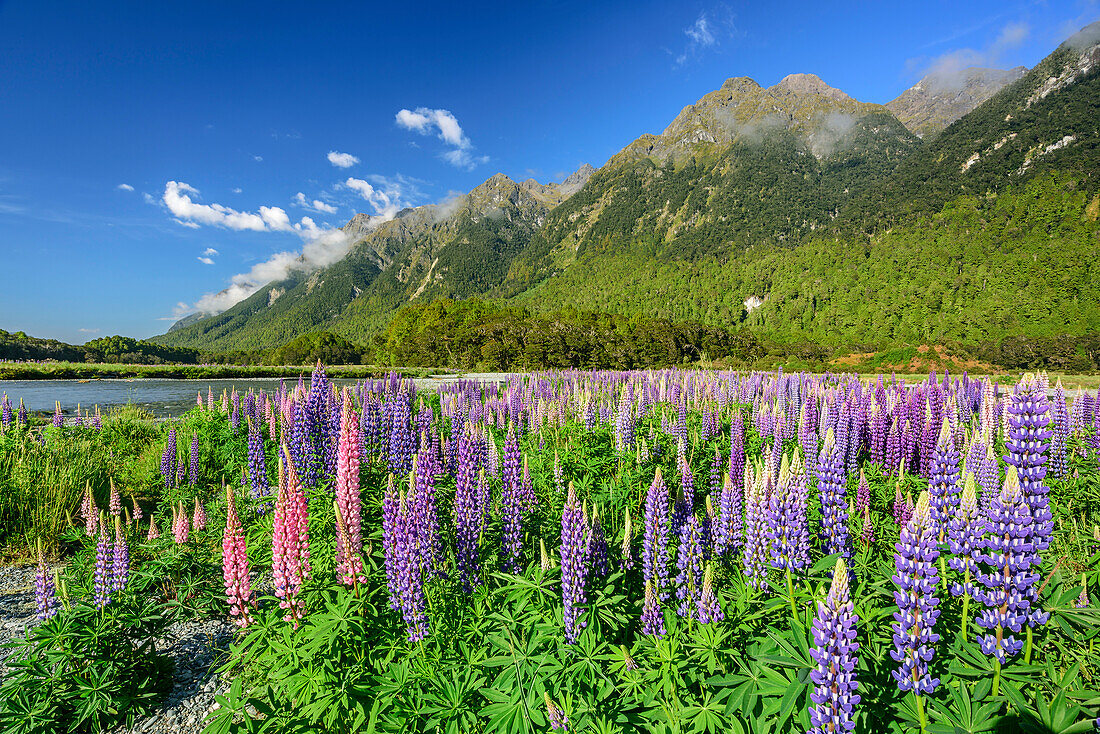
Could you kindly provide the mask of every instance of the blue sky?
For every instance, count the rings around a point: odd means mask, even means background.
[[[598,166],[641,133],[661,131],[678,112],[732,76],[749,76],[767,87],[792,72],[811,72],[862,101],[886,103],[931,68],[955,65],[1032,66],[1074,30],[1100,17],[1098,0],[1032,2],[834,3],[594,2],[446,4],[292,3],[122,2],[117,4],[0,0],[0,328],[76,342],[116,333],[142,337],[164,332],[174,317],[200,305],[219,308],[282,271],[305,248],[308,263],[322,264],[341,254],[341,245],[330,232],[358,212],[386,216],[402,206],[435,202],[475,186],[499,170],[516,179],[558,180],[585,162]],[[231,298],[212,296],[236,282]]]

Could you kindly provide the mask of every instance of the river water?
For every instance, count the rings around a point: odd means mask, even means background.
[[[135,379],[43,380],[0,381],[0,395],[7,394],[16,410],[21,399],[31,413],[54,412],[55,401],[60,401],[64,415],[74,415],[79,404],[82,413],[90,409],[94,414],[97,404],[103,414],[118,406],[133,405],[160,417],[178,416],[196,405],[196,394],[201,393],[205,402],[208,388],[212,389],[217,401],[224,390],[228,392],[234,387],[242,393],[250,389],[273,392],[282,380],[271,378],[192,380],[139,378]],[[502,382],[508,375],[498,374],[470,374],[466,375],[448,375],[413,380],[419,390],[431,390],[460,379],[472,379],[487,382]],[[353,385],[358,381],[349,379],[335,379],[337,385]]]

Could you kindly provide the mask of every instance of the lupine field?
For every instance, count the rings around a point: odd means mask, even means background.
[[[5,397],[2,406],[0,518],[7,540],[36,548],[38,623],[10,652],[0,691],[0,731],[89,732],[137,722],[163,698],[171,664],[152,643],[173,618],[229,617],[237,630],[219,672],[231,685],[204,722],[208,732],[848,732],[1088,732],[1100,727],[1100,398],[1082,390],[1071,396],[1041,374],[997,381],[944,374],[916,380],[829,375],[687,371],[534,373],[498,385],[461,382],[425,393],[395,376],[338,390],[319,363],[312,376],[269,393],[198,394],[193,410],[161,425],[113,414],[35,422]]]

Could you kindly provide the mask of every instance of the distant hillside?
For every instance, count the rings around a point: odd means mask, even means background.
[[[1008,84],[1022,78],[1028,70],[1021,66],[1008,70],[992,69],[972,67],[951,72],[935,72],[923,78],[915,85],[885,105],[907,128],[922,138],[933,136],[974,109]]]
[[[254,349],[284,344],[303,332],[324,329],[363,345],[380,336],[399,309],[444,299],[487,298],[537,314],[575,308],[750,330],[762,338],[833,345],[939,342],[995,343],[1005,338],[1079,335],[1100,329],[1097,220],[1100,198],[1100,22],[1075,35],[1029,72],[976,70],[953,97],[932,91],[944,80],[926,80],[890,104],[921,131],[967,106],[978,105],[938,133],[919,139],[885,106],[862,103],[811,74],[795,74],[766,89],[747,77],[735,78],[680,112],[660,135],[641,135],[596,171],[587,166],[561,184],[517,183],[499,174],[454,202],[408,209],[384,224],[361,215],[344,227],[356,243],[346,258],[330,267],[269,285],[222,314],[178,324],[159,342],[209,349]]]

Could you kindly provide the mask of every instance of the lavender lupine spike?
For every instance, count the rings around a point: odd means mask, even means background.
[[[799,572],[809,566],[809,534],[807,516],[807,492],[805,476],[800,457],[796,451],[793,460],[788,461],[785,455],[782,461],[778,488],[769,499],[769,509],[772,522],[768,530],[772,541],[770,551],[772,568]]]
[[[980,506],[983,514],[988,517],[991,510],[993,498],[999,494],[1001,483],[999,467],[992,445],[989,445],[985,456],[980,463],[976,475],[977,482],[981,488]]]
[[[743,543],[743,537],[742,494],[727,474],[724,478],[723,485],[718,504],[718,516],[714,536],[714,554],[719,558],[724,558],[729,554],[736,553]]]
[[[586,571],[584,563],[588,539],[588,534],[582,506],[576,495],[575,488],[570,484],[562,514],[561,545],[560,549],[565,641],[569,644],[576,643],[581,630],[585,625],[582,606],[585,601],[585,585]]]
[[[668,585],[669,571],[668,541],[670,528],[668,490],[663,480],[660,467],[658,467],[646,497],[643,557],[643,577],[646,582],[651,582],[655,589],[655,593],[663,599],[665,595],[664,591]]]
[[[1034,520],[1034,540],[1037,552],[1048,548],[1053,527],[1052,515],[1049,508],[1048,489],[1045,484],[1048,442],[1052,435],[1050,428],[1051,414],[1049,403],[1045,393],[1037,384],[1035,375],[1025,375],[1016,388],[1007,409],[1008,433],[1005,462],[1016,468],[1022,495]]]
[[[745,541],[743,549],[743,567],[745,576],[749,585],[758,590],[767,587],[767,570],[769,566],[768,511],[770,496],[762,470],[756,475],[750,467],[746,467],[745,492],[746,503],[745,520]]]
[[[176,431],[174,427],[169,429],[166,446],[162,455],[161,467],[161,471],[164,481],[164,485],[166,489],[171,489],[176,476]]]
[[[544,700],[547,710],[547,716],[553,731],[559,731],[567,732],[569,723],[566,715],[553,701],[550,697],[548,692],[544,691]]]
[[[459,437],[456,461],[456,489],[453,510],[455,526],[455,543],[456,563],[463,589],[468,593],[481,583],[480,575],[481,565],[479,555],[481,532],[482,513],[478,503],[476,480],[476,465],[473,442],[468,430],[463,430]]]
[[[975,555],[982,546],[985,528],[985,517],[978,507],[974,475],[967,473],[960,503],[954,516],[948,522],[947,539],[950,550],[953,555],[948,561],[948,565],[963,576],[963,583],[952,581],[949,587],[952,596],[974,596],[973,580],[977,572],[975,561]]]
[[[251,490],[253,499],[259,499],[270,495],[270,485],[267,474],[266,461],[263,443],[263,436],[260,430],[260,425],[249,417],[247,421],[248,427],[248,465]]]
[[[199,445],[198,434],[196,430],[193,434],[191,445],[189,483],[193,486],[197,483],[198,479],[199,463]]]
[[[1090,602],[1088,594],[1088,586],[1086,576],[1083,572],[1081,578],[1081,583],[1082,589],[1080,594],[1074,603],[1074,607],[1080,609],[1086,608],[1089,606]]]
[[[17,424],[22,427],[25,427],[29,425],[29,418],[27,409],[21,397],[20,399],[20,406],[17,415]]]
[[[99,519],[98,539],[96,549],[96,561],[93,574],[94,604],[97,608],[101,608],[110,603],[111,598],[112,574],[113,561],[112,554],[112,545],[108,538],[108,532],[106,526],[105,518],[101,515]]]
[[[940,539],[944,538],[949,520],[953,515],[959,502],[959,491],[960,455],[955,446],[948,419],[944,418],[930,464],[929,490],[931,506],[931,521]]]
[[[1022,650],[1024,641],[1016,638],[1033,614],[1032,602],[1039,575],[1035,570],[1040,564],[1033,537],[1034,523],[1022,493],[1015,468],[1010,466],[1001,493],[993,500],[986,527],[987,533],[982,549],[975,554],[976,561],[988,570],[979,567],[975,599],[987,607],[977,616],[976,623],[990,633],[977,637],[982,651],[1002,663]]]
[[[714,589],[713,580],[713,563],[708,563],[705,572],[702,589],[698,602],[697,613],[699,622],[705,624],[722,621],[725,617]]]
[[[504,447],[503,464],[501,474],[502,484],[501,501],[501,566],[504,571],[510,573],[518,573],[521,569],[520,559],[523,547],[523,511],[521,492],[520,454],[514,426],[510,423]]]
[[[610,572],[610,556],[608,543],[602,526],[599,521],[597,508],[593,505],[586,525],[588,529],[588,540],[586,546],[584,563],[588,574],[588,579],[604,579]]]
[[[0,425],[5,430],[9,428],[13,421],[13,413],[10,401],[6,393],[3,395],[2,406],[2,417],[0,417]]]
[[[680,602],[677,612],[682,617],[690,618],[694,616],[702,585],[703,575],[702,529],[696,515],[692,514],[682,526],[677,553],[677,564],[679,571],[676,581],[676,597]]]
[[[342,584],[349,587],[366,582],[362,552],[362,511],[359,485],[360,479],[359,435],[358,418],[350,406],[350,398],[345,396],[344,408],[341,414],[341,426],[338,441],[335,494],[335,503],[343,519],[345,534],[337,535],[336,550],[336,564],[337,576]],[[290,466],[294,466],[290,450],[284,447],[284,454]]]
[[[37,542],[38,555],[35,582],[35,590],[37,614],[37,619],[44,621],[53,617],[58,613],[60,605],[56,595],[56,585],[53,575],[49,573],[43,554],[40,537]]]
[[[227,599],[235,624],[242,627],[246,626],[253,621],[251,612],[256,606],[256,601],[251,584],[250,571],[245,540],[239,519],[235,507],[232,487],[227,485],[227,516],[222,545],[223,555],[223,576]]]
[[[855,513],[862,516],[870,507],[870,493],[869,484],[864,470],[860,468],[859,478],[855,500]]]
[[[659,595],[654,589],[652,581],[647,580],[645,586],[645,594],[641,618],[643,634],[663,638],[666,633]]]
[[[814,648],[809,652],[817,664],[809,673],[815,688],[810,697],[813,704],[810,708],[811,734],[832,734],[855,730],[854,710],[860,701],[855,671],[858,660],[855,653],[860,649],[856,641],[858,616],[854,612],[854,606],[850,598],[848,575],[844,559],[839,557],[835,568],[829,593],[824,601],[818,603],[817,614],[812,626]]]
[[[910,521],[901,530],[899,540],[895,546],[895,575],[891,578],[896,587],[894,597],[898,608],[892,625],[894,648],[889,654],[900,667],[892,673],[900,690],[904,692],[913,691],[917,697],[933,694],[940,681],[930,675],[928,663],[932,660],[940,635],[933,631],[940,613],[939,600],[935,595],[939,581],[937,533],[931,522],[929,493],[925,491],[921,495]]]
[[[111,593],[119,593],[125,590],[129,580],[130,564],[129,547],[122,529],[121,518],[115,517],[115,539],[112,548]]]
[[[399,608],[406,624],[407,637],[410,642],[418,642],[428,635],[427,619],[423,589],[423,566],[419,543],[422,531],[418,525],[415,508],[408,501],[415,490],[415,474],[410,472],[410,493],[398,498],[396,521],[393,526],[394,537],[391,542],[394,552],[395,579],[393,585],[396,590]]]
[[[1068,470],[1067,455],[1067,442],[1070,430],[1070,421],[1066,401],[1065,391],[1059,378],[1056,385],[1053,404],[1051,412],[1052,418],[1051,426],[1052,432],[1050,448],[1050,464],[1051,472],[1055,478],[1064,477]]]
[[[817,466],[818,491],[820,498],[822,521],[822,535],[825,554],[839,553],[845,558],[851,558],[851,549],[848,525],[848,507],[845,497],[846,490],[844,476],[843,457],[830,428],[822,444]]]

